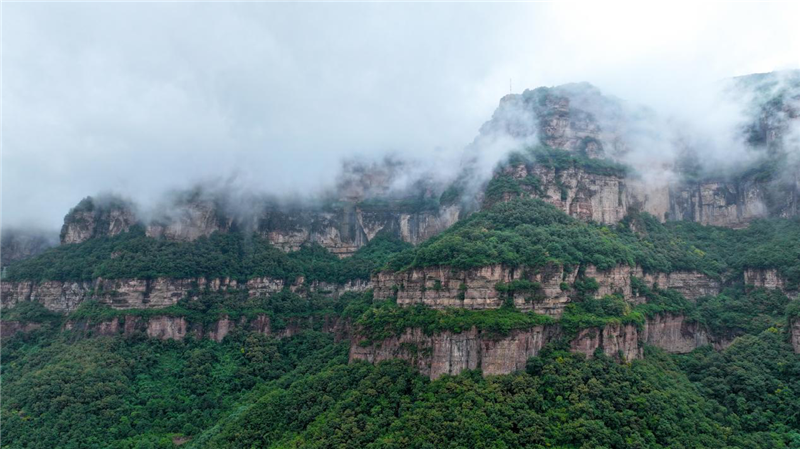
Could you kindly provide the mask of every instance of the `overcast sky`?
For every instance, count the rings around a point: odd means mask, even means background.
[[[800,2],[779,4],[647,5],[591,3],[581,4],[416,4],[76,3],[3,3],[2,14],[2,224],[57,228],[69,208],[86,195],[111,190],[144,202],[161,192],[204,179],[236,175],[254,188],[277,192],[313,190],[333,180],[340,158],[357,154],[374,156],[391,151],[422,159],[455,153],[469,143],[505,93],[534,87],[586,80],[621,98],[666,109],[679,106],[697,88],[730,76],[800,67]]]

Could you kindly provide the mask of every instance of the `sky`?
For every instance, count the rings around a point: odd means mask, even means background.
[[[490,118],[503,94],[585,80],[611,95],[666,111],[690,110],[693,96],[720,80],[744,74],[800,68],[800,34],[796,25],[800,3],[743,3],[678,4],[674,2],[498,3],[16,3],[2,2],[2,62],[2,160],[2,225],[58,229],[67,211],[85,196],[111,191],[141,202],[153,201],[165,191],[212,179],[232,179],[257,191],[281,194],[323,191],[334,182],[342,158],[379,158],[388,152],[445,166],[456,164],[462,149],[474,139],[481,124]]]

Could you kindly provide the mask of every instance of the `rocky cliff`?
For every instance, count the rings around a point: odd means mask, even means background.
[[[796,354],[800,354],[800,318],[796,318],[790,321],[790,335],[791,343]]]
[[[381,231],[394,235],[409,243],[416,244],[433,236],[453,225],[460,218],[461,208],[457,205],[415,204],[400,200],[340,201],[325,205],[283,206],[271,202],[254,200],[247,212],[235,211],[226,199],[207,195],[187,194],[162,207],[162,211],[146,221],[136,215],[135,208],[132,204],[118,198],[104,197],[100,201],[89,197],[80,202],[65,218],[61,233],[61,244],[82,242],[94,237],[113,236],[129,230],[135,224],[144,225],[146,236],[181,241],[189,241],[218,232],[227,232],[238,230],[257,233],[285,251],[294,251],[308,243],[317,243],[339,256],[346,257],[365,245]]]
[[[379,272],[373,278],[374,294],[377,299],[396,298],[398,305],[422,304],[435,308],[454,307],[472,309],[488,309],[499,308],[508,299],[520,310],[536,312],[556,317],[560,316],[573,295],[572,287],[578,276],[579,269],[566,270],[560,266],[552,265],[537,269],[513,268],[496,265],[466,270],[456,270],[449,267],[434,267],[413,269],[402,272]],[[619,293],[628,301],[634,303],[643,302],[643,298],[636,298],[632,288],[632,280],[635,276],[650,286],[657,284],[661,288],[674,288],[689,299],[718,294],[721,284],[716,280],[696,272],[646,273],[639,267],[620,266],[604,271],[590,265],[585,268],[584,276],[596,279],[599,285],[596,296]],[[497,291],[497,283],[510,283],[517,280],[525,280],[535,283],[538,288],[529,291],[505,292]]]
[[[139,333],[150,338],[181,341],[190,336],[197,339],[206,338],[220,343],[229,334],[236,329],[251,331],[277,338],[287,338],[309,329],[334,334],[337,341],[346,338],[350,330],[348,322],[333,315],[312,315],[305,317],[293,317],[276,327],[268,315],[258,315],[252,318],[242,316],[237,319],[233,319],[226,315],[206,326],[201,323],[194,323],[182,316],[160,315],[148,317],[130,314],[99,322],[77,321],[67,321],[64,325],[64,330],[78,332],[87,336],[122,336],[128,339]],[[10,336],[17,332],[27,332],[41,327],[36,323],[3,322],[3,336]]]
[[[434,379],[446,374],[454,375],[469,369],[481,369],[484,375],[505,374],[524,369],[528,359],[537,355],[544,345],[562,339],[564,335],[557,324],[512,331],[506,336],[480,331],[475,328],[459,333],[445,332],[429,335],[417,328],[405,329],[402,334],[377,342],[372,342],[356,336],[352,339],[349,360],[364,360],[374,363],[395,358],[407,360],[420,370],[422,374]],[[673,353],[686,353],[698,347],[710,344],[708,332],[695,323],[688,323],[682,315],[657,315],[648,319],[641,329],[633,324],[611,323],[602,328],[581,329],[569,342],[571,351],[593,357],[597,350],[620,361],[631,361],[642,357],[645,343]],[[726,343],[715,345],[720,348]]]
[[[764,269],[748,268],[744,270],[744,281],[745,285],[760,288],[764,288],[772,290],[779,290],[788,296],[797,298],[800,294],[796,286],[790,286],[784,276],[776,269]]]
[[[104,195],[96,198],[88,197],[84,199],[66,215],[61,231],[60,239],[62,244],[80,243],[94,237],[107,236],[113,236],[129,230],[137,221],[133,205],[128,201],[112,196]]]
[[[799,167],[783,169],[787,163],[797,164],[784,158],[786,153],[784,137],[800,124],[800,91],[785,92],[781,98],[761,98],[752,91],[771,92],[758,86],[765,80],[754,82],[742,79],[738,82],[739,95],[748,98],[753,97],[748,120],[740,125],[750,133],[739,137],[763,158],[745,170],[738,169],[722,174],[714,171],[714,167],[699,167],[690,161],[703,161],[702,149],[677,146],[667,152],[685,155],[662,160],[663,155],[654,154],[641,166],[642,158],[629,156],[645,145],[655,145],[652,131],[659,126],[652,112],[634,112],[620,100],[605,96],[596,88],[586,83],[536,89],[505,96],[489,121],[484,124],[473,148],[477,151],[502,139],[511,140],[520,148],[541,145],[564,152],[574,158],[571,163],[564,155],[547,155],[546,159],[522,163],[514,158],[494,176],[514,176],[525,195],[541,198],[577,218],[604,223],[616,223],[632,209],[648,212],[662,220],[688,220],[716,226],[743,227],[756,218],[771,216],[789,217],[800,214],[800,180],[797,175]],[[614,165],[592,164],[591,159],[599,159],[631,166],[627,171],[613,170]],[[672,139],[668,133],[657,139],[661,144]]]
[[[10,308],[22,301],[37,301],[50,310],[65,313],[73,311],[86,299],[95,299],[116,309],[156,309],[175,305],[180,299],[204,290],[219,291],[246,289],[251,297],[274,294],[287,287],[294,291],[300,289],[309,289],[329,295],[336,296],[347,291],[364,291],[370,288],[369,282],[356,281],[341,285],[322,283],[305,284],[302,277],[289,286],[281,279],[263,278],[254,278],[242,284],[230,279],[178,279],[158,278],[153,280],[135,279],[98,279],[86,282],[34,281],[0,283],[0,297],[3,309]]]

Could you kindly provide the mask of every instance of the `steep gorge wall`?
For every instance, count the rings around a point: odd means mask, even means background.
[[[796,318],[790,322],[790,335],[791,343],[796,354],[800,354],[800,318]]]
[[[752,220],[772,216],[790,217],[798,215],[798,189],[789,188],[779,200],[774,197],[774,187],[768,183],[749,180],[727,181],[713,181],[689,183],[673,182],[652,183],[646,180],[618,175],[593,173],[577,167],[560,170],[535,163],[519,164],[506,167],[502,172],[521,182],[520,187],[525,196],[539,198],[553,205],[571,216],[582,220],[615,225],[633,210],[647,212],[661,220],[692,221],[707,225],[740,228],[746,227]],[[531,177],[539,181],[536,186],[523,182]],[[513,196],[508,194],[504,199],[508,200]]]
[[[345,339],[349,331],[349,325],[346,320],[333,315],[313,315],[305,317],[292,317],[280,326],[276,326],[268,315],[258,315],[252,318],[243,316],[235,320],[226,315],[206,326],[201,323],[194,323],[182,316],[160,315],[145,317],[131,314],[101,322],[69,321],[64,324],[64,330],[78,332],[87,336],[122,336],[128,339],[139,333],[155,339],[181,341],[188,337],[199,339],[206,338],[220,343],[228,334],[237,329],[254,332],[277,338],[286,338],[296,335],[305,330],[314,329],[321,332],[334,334],[337,340]],[[17,332],[26,332],[39,327],[29,328],[7,322],[2,322],[3,336],[10,336]],[[38,323],[28,323],[28,327]]]
[[[514,292],[511,299],[519,310],[531,311],[556,317],[560,316],[571,299],[571,288],[578,276],[578,269],[566,270],[562,266],[550,265],[539,269],[511,268],[500,265],[494,265],[467,270],[456,270],[449,267],[433,267],[413,269],[402,272],[379,272],[373,278],[374,294],[377,299],[396,297],[398,305],[422,304],[434,308],[454,307],[472,309],[498,309],[506,300],[507,294],[496,289],[498,282],[509,283],[515,280],[525,280],[538,283],[541,287],[534,292]],[[600,297],[607,294],[621,293],[626,300],[633,303],[643,302],[644,298],[635,297],[632,287],[632,278],[637,277],[650,286],[657,284],[661,288],[674,288],[689,299],[719,293],[721,283],[698,272],[644,273],[640,267],[619,266],[604,271],[590,265],[586,267],[584,275],[598,280],[599,288],[595,296]]]
[[[296,251],[305,243],[317,243],[343,258],[351,255],[382,231],[395,235],[407,242],[417,244],[448,228],[458,220],[461,210],[459,205],[444,205],[440,207],[411,210],[406,207],[389,205],[373,206],[344,202],[336,207],[324,208],[298,207],[286,209],[259,205],[245,217],[235,217],[213,201],[189,201],[178,205],[169,212],[142,224],[136,215],[133,205],[118,199],[101,201],[86,198],[65,217],[61,233],[61,244],[80,243],[95,237],[112,236],[128,231],[137,223],[145,225],[146,236],[179,241],[189,241],[218,232],[230,232],[235,229],[253,231],[268,239],[274,245],[286,251]]]
[[[0,303],[3,309],[8,309],[23,301],[36,301],[53,311],[67,313],[74,311],[86,299],[95,299],[116,309],[157,309],[177,304],[179,300],[194,292],[198,293],[204,290],[221,291],[246,289],[251,297],[274,294],[287,287],[294,291],[306,289],[334,296],[350,291],[362,292],[370,288],[370,282],[355,281],[340,285],[316,282],[306,286],[302,278],[288,286],[283,280],[263,277],[252,279],[242,284],[230,279],[179,279],[159,278],[151,280],[137,279],[97,279],[93,281],[79,282],[42,281],[6,282],[0,283]]]
[[[562,339],[564,335],[558,324],[511,331],[508,335],[500,336],[473,328],[460,333],[445,332],[429,335],[417,328],[405,329],[402,334],[377,342],[371,342],[357,336],[352,339],[349,360],[365,360],[371,363],[397,358],[406,360],[419,369],[422,374],[434,379],[446,374],[456,375],[465,370],[481,369],[484,375],[505,374],[524,369],[528,359],[537,355],[546,344]],[[570,350],[592,358],[597,350],[620,361],[631,361],[643,357],[643,343],[655,346],[672,353],[685,353],[704,345],[713,344],[720,349],[730,342],[714,343],[710,338],[707,331],[696,323],[689,322],[681,315],[663,314],[648,318],[641,329],[633,324],[610,323],[602,328],[589,328],[580,330],[569,342]]]
[[[773,290],[778,290],[790,297],[800,297],[800,291],[795,287],[791,287],[790,284],[782,274],[776,269],[768,269],[746,268],[743,275],[745,285]]]

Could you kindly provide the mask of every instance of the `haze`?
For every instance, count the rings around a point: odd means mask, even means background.
[[[378,159],[388,152],[441,165],[443,171],[453,165],[507,92],[588,80],[608,94],[701,121],[707,110],[694,106],[709,86],[731,76],[800,67],[800,34],[797,30],[798,4],[724,4],[700,5],[656,4],[406,4],[90,3],[2,3],[2,225],[57,228],[66,212],[84,196],[111,191],[147,203],[165,191],[209,179],[235,179],[249,188],[281,194],[316,192],[334,182],[342,158]]]

